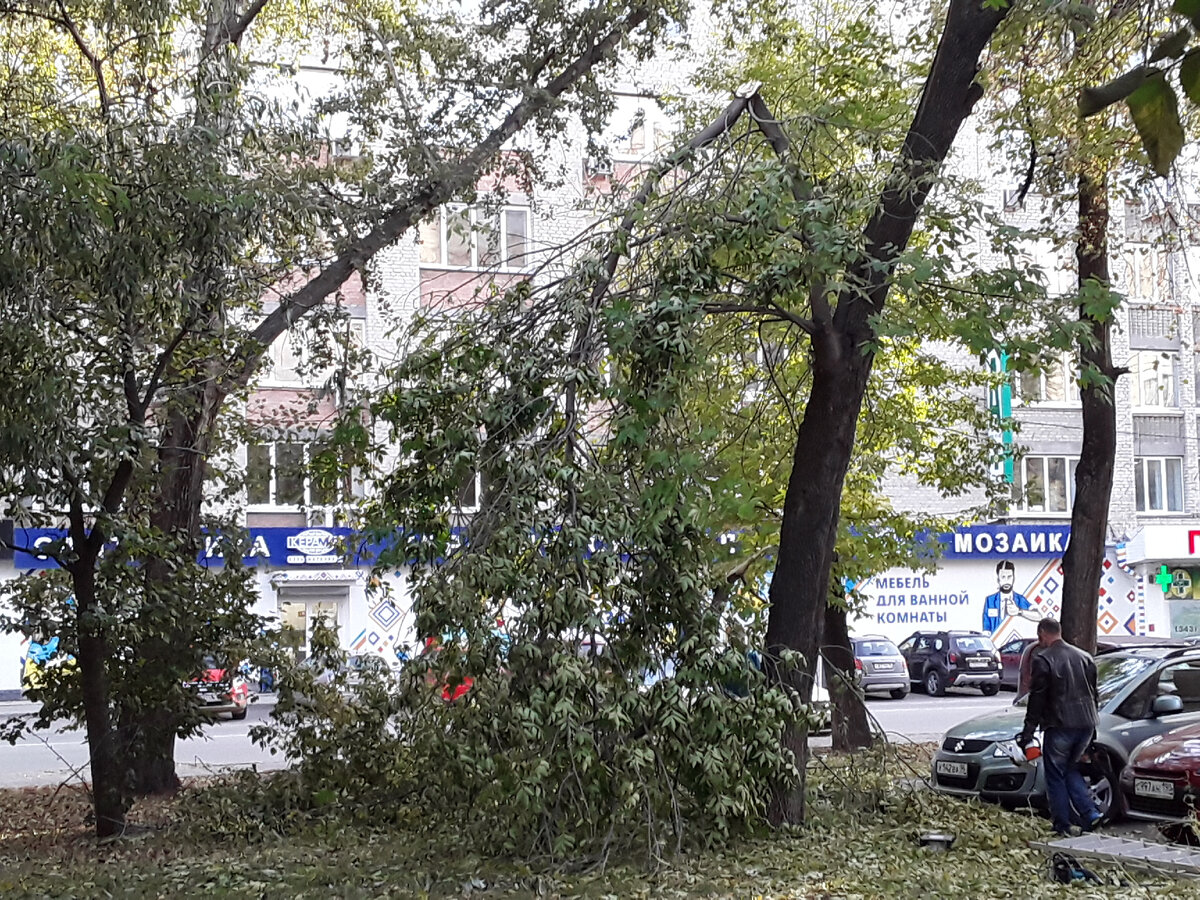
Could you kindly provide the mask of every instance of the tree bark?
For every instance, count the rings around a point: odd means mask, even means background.
[[[126,806],[123,771],[110,715],[107,661],[109,651],[100,617],[96,592],[96,553],[84,550],[69,568],[75,600],[78,625],[78,663],[89,751],[96,833],[99,838],[117,835],[124,831]],[[76,540],[75,547],[82,547],[87,542]]]
[[[843,483],[851,459],[857,422],[873,360],[871,318],[883,310],[895,261],[907,245],[924,202],[962,124],[983,92],[976,79],[980,57],[1008,9],[986,9],[978,0],[951,0],[939,45],[899,159],[864,232],[864,254],[852,268],[831,317],[819,307],[813,312],[819,328],[813,333],[812,394],[799,429],[784,504],[778,563],[770,587],[771,606],[766,641],[768,659],[777,660],[783,650],[800,651],[811,673],[823,627]],[[768,807],[772,823],[800,823],[804,816],[804,774],[807,763],[807,735],[790,729],[783,737],[783,745],[794,752],[800,776],[798,783],[776,787]],[[811,679],[791,679],[784,674],[784,683],[793,686],[803,702],[811,698]],[[814,297],[825,295],[818,285]]]
[[[1080,343],[1080,371],[1094,370],[1105,376],[1102,383],[1090,383],[1081,390],[1083,438],[1075,479],[1076,491],[1072,512],[1070,541],[1063,559],[1064,581],[1061,620],[1065,640],[1093,654],[1096,649],[1099,584],[1103,571],[1109,509],[1115,464],[1116,436],[1115,383],[1120,372],[1112,364],[1110,338],[1111,318],[1098,319],[1080,304],[1079,319],[1088,325],[1090,339]],[[1110,219],[1106,177],[1085,174],[1080,177],[1078,202],[1079,228],[1076,250],[1079,290],[1092,286],[1109,287],[1108,227]]]
[[[832,720],[832,748],[836,751],[847,752],[872,746],[873,738],[862,694],[856,685],[855,657],[849,635],[846,610],[843,605],[830,603],[824,614],[824,636],[821,652],[830,697]]]
[[[829,704],[833,717],[833,749],[845,752],[867,748],[876,740],[871,735],[871,725],[866,715],[862,691],[858,690],[854,673],[854,652],[846,622],[846,607],[839,604],[829,604],[824,615],[824,640],[821,647],[821,657],[829,686]]]
[[[171,401],[158,454],[158,487],[154,494],[157,504],[150,514],[151,525],[166,539],[175,552],[147,561],[145,566],[146,598],[151,607],[169,603],[175,589],[173,560],[183,565],[195,565],[199,550],[201,508],[213,427],[224,396],[218,386],[216,366],[210,363],[195,374],[185,389]],[[180,716],[168,708],[131,706],[121,708],[120,725],[131,774],[130,791],[139,796],[174,793],[180,786],[174,759],[175,740],[182,723]],[[162,627],[147,627],[148,638],[136,648],[141,666],[140,675],[145,681],[160,684],[163,691],[169,693],[180,679],[178,649],[156,636]],[[148,608],[142,613],[153,615],[154,608]]]

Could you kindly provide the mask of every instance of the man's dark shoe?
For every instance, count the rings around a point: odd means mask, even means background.
[[[1082,827],[1082,831],[1085,833],[1089,833],[1094,831],[1102,826],[1104,822],[1102,815],[1097,815],[1084,825]]]

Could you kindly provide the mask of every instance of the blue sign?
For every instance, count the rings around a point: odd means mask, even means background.
[[[365,541],[352,539],[353,531],[348,528],[296,528],[271,527],[249,529],[249,544],[242,558],[246,565],[255,565],[261,562],[277,566],[358,565],[369,563],[378,548],[368,547]],[[17,528],[14,537],[14,566],[19,569],[58,569],[58,563],[48,552],[38,553],[39,548],[58,553],[70,543],[65,529],[23,529]],[[224,561],[217,537],[208,537],[197,561],[204,565],[221,565]]]
[[[1064,554],[1070,538],[1070,526],[1066,524],[1058,525],[1033,524],[1029,525],[987,525],[963,527],[950,534],[941,535],[939,539],[944,545],[943,556],[948,559],[981,558],[1057,558]]]
[[[371,564],[382,547],[355,536],[352,529],[342,527],[324,528],[267,527],[248,529],[249,543],[243,556],[244,563],[251,566],[264,563],[274,566],[362,566]],[[940,537],[946,559],[988,558],[1054,558],[1063,556],[1069,540],[1070,525],[1043,525],[986,525],[964,527]],[[66,541],[66,531],[61,529],[17,529],[14,535],[14,566],[21,570],[58,568],[58,563],[49,554],[37,552],[40,547],[50,550],[55,543]],[[207,539],[197,561],[207,566],[224,564],[216,536]],[[736,553],[736,536],[721,535],[720,543]],[[463,537],[464,529],[456,528],[452,530],[459,540]],[[597,542],[593,550],[604,544]]]

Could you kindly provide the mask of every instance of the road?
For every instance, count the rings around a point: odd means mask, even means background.
[[[0,741],[0,788],[54,785],[73,779],[73,772],[81,772],[86,781],[91,779],[87,767],[88,754],[82,731],[64,730],[57,727],[21,739],[15,746]],[[227,767],[245,767],[256,763],[260,769],[280,768],[283,764],[281,757],[272,755],[251,742],[248,735],[249,728],[269,717],[273,703],[269,697],[251,705],[246,720],[234,721],[224,718],[209,725],[201,736],[177,742],[176,751],[177,770],[181,777],[208,774]],[[0,725],[10,717],[36,711],[35,704],[21,702],[0,703]]]
[[[949,728],[966,719],[1011,707],[1015,693],[1003,691],[994,697],[985,697],[974,689],[950,689],[942,698],[913,693],[899,702],[886,697],[868,699],[868,709],[891,739],[922,743],[939,741]]]
[[[962,720],[1008,706],[1014,696],[1009,692],[990,698],[982,697],[976,690],[951,691],[937,699],[914,693],[902,701],[872,698],[868,702],[870,711],[893,740],[927,742],[939,740],[948,728]],[[249,740],[249,728],[269,716],[273,701],[268,696],[250,707],[247,719],[241,721],[221,720],[210,725],[200,737],[178,741],[176,751],[177,769],[182,777],[207,774],[228,767],[244,767],[255,763],[262,770],[283,766],[281,756],[273,756]],[[55,728],[21,740],[15,746],[0,741],[0,788],[58,784],[71,779],[73,771],[80,771],[86,779],[87,748],[81,731],[67,731]],[[35,711],[34,704],[20,702],[0,703],[0,724],[11,716]]]

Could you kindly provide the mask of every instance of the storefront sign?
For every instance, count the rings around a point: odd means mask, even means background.
[[[264,563],[280,566],[353,565],[367,564],[374,556],[374,549],[359,539],[352,547],[345,544],[352,539],[353,531],[347,528],[275,528],[252,528],[248,530],[249,543],[243,556],[245,565]],[[70,546],[65,531],[56,529],[17,529],[13,543],[21,548],[14,553],[14,564],[19,569],[49,569],[58,567],[58,562],[48,554],[57,543],[60,548]],[[197,561],[204,565],[220,565],[224,559],[217,537],[208,537]],[[40,548],[49,552],[38,552]]]
[[[1200,559],[1200,529],[1192,525],[1183,524],[1179,525],[1152,525],[1143,527],[1126,545],[1126,565],[1150,562],[1157,566],[1163,562],[1182,561],[1192,558]]]
[[[1070,532],[1069,524],[1057,525],[985,525],[964,527],[940,538],[944,545],[944,557],[948,559],[975,558],[1029,558],[1062,557],[1069,542]]]

